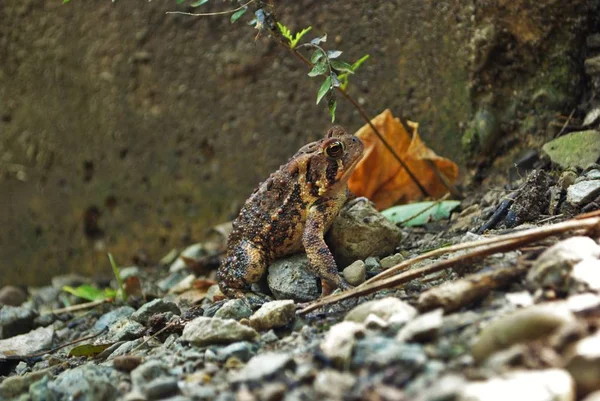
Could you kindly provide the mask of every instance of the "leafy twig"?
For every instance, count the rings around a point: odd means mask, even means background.
[[[179,14],[191,16],[212,16],[232,14],[236,12],[240,11],[246,8],[257,0],[250,0],[244,4],[234,9],[225,11],[205,13],[192,13],[177,11],[167,11],[166,14]]]

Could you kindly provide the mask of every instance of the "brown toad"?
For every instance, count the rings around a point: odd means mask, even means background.
[[[259,282],[265,275],[268,265],[278,258],[305,250],[313,273],[321,278],[323,294],[327,294],[334,288],[348,289],[348,285],[339,273],[334,259],[324,240],[324,235],[348,198],[347,180],[363,154],[364,144],[356,137],[349,134],[341,127],[333,126],[327,133],[324,139],[303,146],[287,163],[283,165],[258,187],[246,202],[233,224],[233,230],[229,236],[227,254],[217,273],[219,285],[223,293],[230,298],[239,298],[249,295],[253,298],[260,297],[250,291],[251,284]]]

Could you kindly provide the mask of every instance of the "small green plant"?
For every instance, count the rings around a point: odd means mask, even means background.
[[[280,31],[284,38],[285,38],[289,41],[288,44],[290,49],[294,49],[297,45],[301,38],[307,33],[312,30],[312,26],[305,28],[301,31],[293,35],[290,29],[281,23],[277,21],[277,25]]]
[[[117,291],[110,288],[100,289],[94,286],[88,284],[84,284],[77,287],[63,286],[62,290],[83,299],[90,301],[95,301],[105,299],[114,299],[120,294],[123,300],[126,301],[126,294],[124,288],[123,281],[121,277],[120,271],[111,253],[108,253],[108,258],[112,267],[113,273],[117,281],[119,288]]]
[[[126,302],[127,295],[126,295],[124,287],[122,278],[120,272],[120,270],[113,257],[111,253],[108,253],[108,258],[112,268],[113,272],[114,275],[117,281],[119,289],[119,291],[124,302],[125,300]]]

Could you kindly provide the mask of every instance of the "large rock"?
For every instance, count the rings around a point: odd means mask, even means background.
[[[257,340],[258,334],[253,328],[243,325],[232,319],[226,319],[203,317],[199,317],[186,324],[183,331],[182,340],[187,341],[195,345],[200,346],[214,344],[226,344],[238,341],[251,340]]]
[[[317,277],[309,272],[310,262],[305,254],[301,254],[278,260],[269,266],[267,279],[269,288],[273,294],[277,299],[290,299],[299,302],[308,302],[314,300],[320,296],[321,292],[319,281]]]
[[[555,139],[543,145],[542,149],[550,158],[552,162],[565,169],[569,167],[585,168],[588,165],[597,161],[600,153],[600,132],[593,130],[587,130],[589,131],[573,132]]]

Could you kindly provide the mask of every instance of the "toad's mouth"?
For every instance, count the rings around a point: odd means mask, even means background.
[[[354,160],[350,165],[348,168],[346,168],[343,174],[340,179],[340,181],[345,182],[349,179],[351,174],[352,174],[358,163],[363,157],[364,153],[360,153],[362,154]]]

